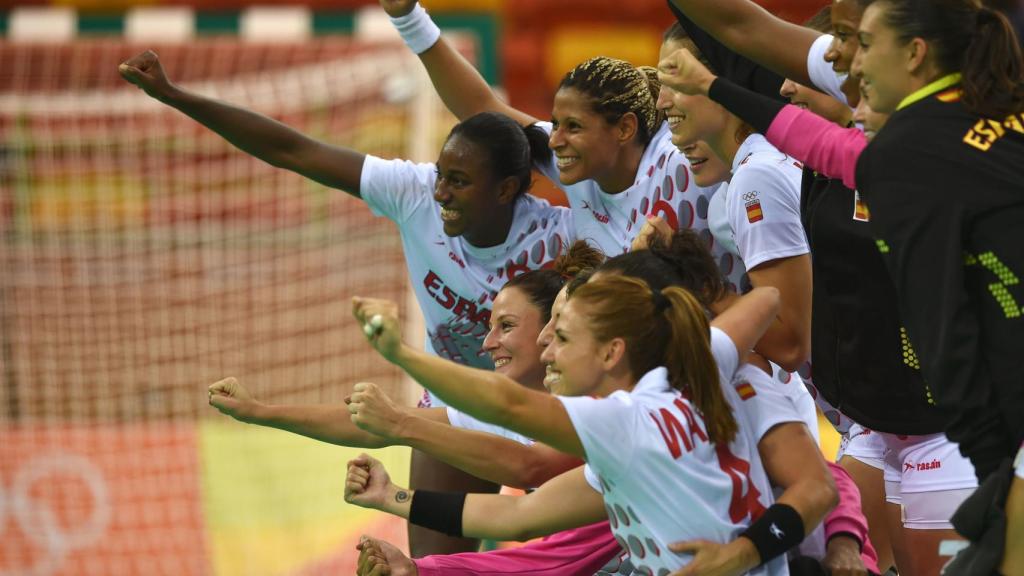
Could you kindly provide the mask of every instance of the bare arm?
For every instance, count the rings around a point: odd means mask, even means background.
[[[409,422],[398,439],[400,443],[424,452],[480,478],[504,485],[523,489],[536,487],[564,472],[582,465],[582,460],[539,443],[528,445],[487,433],[461,429],[414,417]]]
[[[502,540],[524,540],[601,521],[607,519],[602,496],[587,483],[581,466],[554,478],[533,492],[524,496],[481,494],[467,494],[462,514],[462,531],[464,536]],[[399,487],[391,483],[386,471],[380,462],[364,454],[349,463],[345,494],[346,501],[360,506],[377,509],[408,520],[415,491]]]
[[[404,344],[393,362],[451,406],[478,418],[546,443],[559,450],[580,458],[584,456],[583,446],[562,403],[552,395],[529,389],[497,373],[467,367],[442,359]]]
[[[332,444],[364,448],[377,448],[397,444],[393,440],[359,428],[353,421],[348,409],[343,405],[271,405],[259,401],[235,378],[229,377],[210,386],[208,390],[209,404],[221,412],[241,422],[279,429]],[[440,421],[447,425],[447,414],[443,408],[415,409],[419,419]]]
[[[729,336],[739,352],[739,365],[745,362],[748,351],[752,349],[774,320],[779,309],[780,294],[778,290],[769,286],[755,288],[745,295],[734,299],[728,307],[712,320],[711,326],[719,328]]]
[[[128,60],[119,66],[119,72],[125,80],[137,86],[152,97],[178,110],[207,127],[241,150],[274,166],[292,171],[325,185],[343,190],[358,198],[360,179],[365,155],[356,151],[315,140],[269,117],[213,99],[189,92],[175,85],[167,78],[155,52],[147,51]]]
[[[362,430],[352,423],[349,413],[344,406],[320,405],[261,405],[246,422],[253,424],[279,429],[336,445],[364,448],[378,448],[395,444],[387,439]]]
[[[449,405],[476,418],[517,432],[525,436],[545,443],[560,451],[582,458],[584,454],[582,443],[563,404],[555,396],[529,389],[498,373],[466,367],[412,348],[401,341],[401,331],[397,316],[397,304],[382,300],[356,297],[352,299],[353,313],[360,325],[365,327],[370,342],[382,356],[399,367]],[[357,384],[355,389],[358,394],[361,385]]]
[[[756,346],[755,350],[787,371],[795,371],[806,361],[810,354],[812,288],[810,255],[806,254],[766,262],[747,272],[752,284],[757,287],[775,287],[780,295],[780,305],[778,314]]]
[[[812,85],[807,69],[807,58],[812,44],[822,34],[778,18],[750,0],[671,0],[671,4],[682,11],[687,17],[731,50],[783,76],[808,86]]]
[[[522,488],[533,488],[565,471],[583,464],[580,459],[536,443],[526,445],[517,440],[482,431],[460,428],[450,420],[447,409],[408,409],[399,406],[374,383],[359,383],[348,401],[348,411],[354,424],[364,431],[393,443],[410,446],[480,478],[504,485]]]
[[[478,113],[487,111],[504,113],[526,127],[536,123],[536,119],[513,108],[498,98],[486,81],[470,63],[442,37],[432,46],[418,55],[429,75],[437,93],[446,106],[458,119],[463,120]],[[417,6],[415,0],[381,0],[381,5],[390,16],[397,18],[408,14]]]
[[[760,439],[758,449],[767,474],[772,484],[783,488],[785,492],[775,501],[792,506],[800,514],[806,535],[819,525],[838,502],[838,493],[832,477],[816,444],[804,424],[799,422],[788,422],[774,427]]]

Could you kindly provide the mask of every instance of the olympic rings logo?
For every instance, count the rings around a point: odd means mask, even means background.
[[[9,490],[0,484],[0,537],[10,515],[14,523],[33,544],[44,551],[37,563],[29,568],[18,567],[16,572],[10,572],[0,569],[0,576],[11,574],[29,574],[42,576],[56,572],[70,552],[90,547],[106,532],[111,520],[111,503],[107,484],[103,475],[93,463],[80,455],[55,453],[33,458],[16,471]],[[83,524],[66,530],[62,528],[54,510],[31,496],[31,490],[37,484],[57,475],[82,480],[92,498],[92,511]]]

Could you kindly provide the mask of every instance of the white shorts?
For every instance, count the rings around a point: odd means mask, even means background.
[[[846,434],[842,435],[836,459],[837,463],[844,456],[849,456],[861,462],[879,470],[885,470],[885,456],[886,446],[883,438],[878,434],[854,422]]]
[[[959,453],[958,446],[947,439],[944,434],[912,436],[875,432],[855,424],[841,446],[839,457],[846,455],[883,471],[887,502],[901,506],[901,514],[904,527],[914,529],[952,529],[949,519],[957,508],[977,487],[977,480],[971,463]]]
[[[883,439],[886,446],[884,475],[886,482],[899,483],[901,494],[943,491],[947,490],[974,489],[978,486],[973,467],[969,461],[961,455],[957,445],[949,440],[942,433],[919,436],[908,436],[874,432]]]

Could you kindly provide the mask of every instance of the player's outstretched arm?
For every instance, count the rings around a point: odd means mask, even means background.
[[[453,502],[450,494],[441,499],[434,499],[435,493],[413,491],[394,485],[380,462],[364,454],[349,462],[345,488],[345,501],[359,506],[381,510],[427,527],[463,536],[520,541],[594,523],[606,518],[602,496],[586,482],[581,466],[553,479],[526,496],[516,496],[485,494],[467,494],[463,504],[460,498]]]
[[[733,300],[730,306],[716,316],[710,326],[718,328],[727,334],[735,345],[739,353],[739,364],[743,364],[748,353],[762,337],[777,315],[780,303],[780,295],[778,290],[770,286],[755,288],[746,294]]]
[[[821,33],[786,21],[775,16],[751,0],[670,0],[671,4],[680,10],[698,26],[709,33],[731,50],[785,77],[806,85],[812,85],[807,68],[807,59],[811,46]]]
[[[406,410],[396,405],[377,385],[370,383],[358,383],[350,397],[348,407],[353,422],[362,429],[396,444],[406,445],[421,451],[473,475],[502,485],[520,488],[534,488],[559,474],[582,464],[581,460],[539,443],[526,444],[490,433],[466,429],[451,425],[445,412],[444,418],[421,418],[425,411],[446,409],[426,409]]]
[[[682,93],[708,96],[752,126],[782,152],[795,158],[811,168],[831,178],[841,178],[847,187],[856,188],[855,175],[856,162],[867,143],[864,132],[856,128],[844,128],[807,110],[784,104],[713,74],[687,50],[681,49],[665,57],[659,64],[658,76],[663,86]]]
[[[476,418],[508,429],[549,445],[558,450],[580,458],[584,456],[583,446],[562,403],[552,395],[529,389],[496,372],[471,368],[431,355],[407,345],[401,341],[396,304],[383,300],[355,297],[352,302],[354,314],[371,344],[388,361],[398,366],[449,405]]]
[[[165,73],[155,52],[146,51],[131,58],[119,65],[118,71],[123,78],[143,90],[150,96],[178,110],[212,130],[239,149],[276,167],[290,170],[327,186],[338,188],[359,198],[360,177],[365,155],[356,151],[315,140],[269,117],[185,90],[171,82]]]
[[[208,386],[209,404],[225,414],[241,422],[279,429],[336,445],[364,448],[377,448],[393,445],[390,440],[363,430],[353,423],[345,406],[320,405],[275,405],[259,402],[236,378],[230,377]],[[438,409],[443,417],[442,409]]]
[[[536,119],[510,106],[498,98],[486,81],[474,67],[441,36],[428,47],[419,45],[430,41],[423,38],[426,28],[436,29],[426,12],[413,0],[380,0],[381,7],[387,12],[409,46],[414,49],[425,67],[438,94],[446,106],[460,121],[478,113],[487,111],[504,113],[524,126],[535,124]]]

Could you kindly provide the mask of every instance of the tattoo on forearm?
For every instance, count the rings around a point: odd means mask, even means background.
[[[396,502],[400,503],[404,503],[409,500],[410,497],[408,492],[404,490],[400,490],[396,493],[395,498]]]

